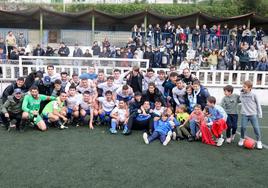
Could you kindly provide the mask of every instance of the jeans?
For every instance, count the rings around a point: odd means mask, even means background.
[[[158,137],[160,140],[162,144],[165,140],[166,138],[166,135],[162,133],[155,131],[154,131],[152,135],[148,137],[148,140],[150,144],[152,141],[157,139]]]
[[[226,133],[226,137],[229,138],[230,138],[231,134],[232,131],[232,135],[235,135],[236,133],[237,128],[238,114],[228,114],[226,124],[227,122],[228,129],[227,127]]]
[[[199,130],[199,126],[195,120],[190,120],[190,126],[191,134],[194,138],[196,135],[196,134]]]
[[[244,139],[246,130],[246,127],[248,123],[248,121],[250,121],[253,127],[254,131],[254,132],[256,136],[257,141],[260,141],[261,140],[261,136],[258,120],[257,115],[253,115],[249,116],[242,114],[241,117],[241,138]]]

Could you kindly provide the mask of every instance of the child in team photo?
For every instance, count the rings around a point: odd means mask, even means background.
[[[123,100],[119,100],[118,106],[113,109],[110,115],[112,119],[111,122],[111,126],[110,131],[112,134],[116,134],[117,132],[117,127],[120,127],[118,126],[123,125],[123,132],[121,133],[125,134],[128,130],[127,122],[128,120],[129,112],[128,107],[125,101]]]
[[[228,127],[226,131],[226,141],[227,143],[231,143],[235,138],[237,128],[238,116],[238,105],[240,102],[240,96],[236,94],[233,93],[233,87],[230,85],[228,85],[224,87],[224,95],[225,95],[221,102],[221,106],[223,107],[227,114],[227,125]]]
[[[148,138],[148,134],[145,132],[143,133],[143,137],[145,144],[148,144],[157,139],[160,139],[160,142],[165,146],[170,142],[172,133],[171,132],[172,128],[173,128],[169,120],[168,119],[168,115],[165,111],[161,116],[161,119],[154,121],[154,130],[152,134]]]
[[[248,80],[243,83],[243,88],[240,95],[241,107],[241,137],[238,143],[239,146],[243,146],[244,144],[245,135],[246,131],[246,127],[249,121],[252,124],[257,141],[257,149],[261,149],[263,148],[261,140],[261,134],[259,125],[258,118],[262,118],[262,109],[258,99],[256,95],[252,92],[252,88],[253,86],[252,82]]]

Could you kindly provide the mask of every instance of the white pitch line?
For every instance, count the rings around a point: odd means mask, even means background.
[[[268,149],[268,145],[267,145],[263,143],[262,142],[263,148]],[[246,136],[244,137],[249,138],[250,138],[254,140],[256,143],[256,140],[250,137]],[[240,135],[241,135],[241,133],[237,131],[235,132]]]

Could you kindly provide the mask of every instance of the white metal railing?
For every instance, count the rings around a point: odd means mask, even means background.
[[[30,73],[35,70],[45,70],[48,64],[53,64],[55,68],[58,73],[65,71],[71,75],[75,72],[79,74],[87,72],[90,67],[95,66],[96,73],[101,70],[107,75],[111,74],[113,69],[117,68],[123,72],[130,69],[135,64],[140,66],[142,70],[146,70],[149,65],[149,61],[142,59],[130,59],[108,58],[88,58],[66,57],[47,57],[43,56],[39,57],[33,56],[20,56],[19,62],[14,62],[10,63],[0,64],[2,71],[2,75],[0,75],[0,81],[11,81],[16,80],[17,76],[22,76],[26,77]],[[227,71],[218,70],[214,71],[206,70],[200,70],[192,73],[200,80],[203,85],[210,87],[223,87],[228,84],[232,85],[235,87],[241,87],[244,80],[252,80],[254,88],[268,88],[268,72],[248,71],[233,71],[225,70]],[[156,68],[154,69],[157,73],[160,70],[170,71],[168,70],[170,69]]]

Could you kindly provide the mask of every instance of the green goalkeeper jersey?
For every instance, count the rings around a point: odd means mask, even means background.
[[[37,99],[36,99],[31,95],[26,95],[24,98],[22,106],[22,110],[25,112],[32,113],[32,111],[39,111],[40,109],[40,104],[42,101],[51,100],[55,100],[55,97],[50,97],[45,95],[39,94]]]

